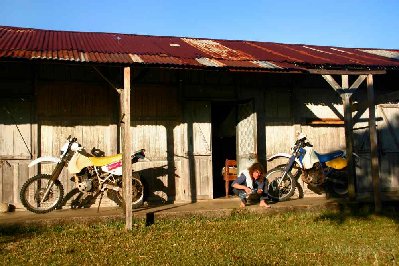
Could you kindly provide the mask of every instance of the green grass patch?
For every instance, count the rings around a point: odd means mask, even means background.
[[[79,224],[68,223],[46,226],[14,226],[0,227],[0,265],[185,265],[306,265],[310,264],[325,265],[395,265],[399,263],[399,232],[398,227],[399,215],[395,212],[377,216],[361,210],[356,213],[344,211],[268,213],[257,214],[245,211],[235,212],[228,217],[219,218],[191,217],[158,220],[155,215],[155,223],[150,226],[145,226],[145,220],[133,220],[133,230],[126,232],[123,220],[109,220],[93,223],[83,222]]]

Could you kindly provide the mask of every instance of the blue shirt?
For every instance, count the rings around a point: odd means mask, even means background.
[[[246,177],[243,172],[242,174],[235,180],[233,182],[231,186],[233,187],[234,184],[237,184],[247,186]],[[264,181],[260,182],[259,179],[257,180],[253,180],[253,188],[254,190],[263,189],[261,190],[265,191],[265,178]]]

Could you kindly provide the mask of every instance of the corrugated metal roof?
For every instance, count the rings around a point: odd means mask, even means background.
[[[224,40],[153,36],[113,33],[104,33],[59,31],[0,26],[0,60],[13,59],[46,60],[57,60],[94,63],[161,65],[202,68],[221,68],[235,70],[301,71],[309,69],[399,69],[399,50],[347,48],[311,45],[229,40]]]

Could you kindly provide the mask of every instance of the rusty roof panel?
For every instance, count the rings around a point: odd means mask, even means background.
[[[399,60],[399,50],[387,50],[365,49],[357,49],[360,51],[372,54],[377,55],[388,58],[392,59]]]
[[[349,48],[295,44],[286,44],[266,42],[202,39],[137,35],[130,34],[57,31],[0,26],[0,60],[5,58],[28,59],[38,60],[42,59],[59,60],[66,60],[78,62],[164,65],[171,65],[200,68],[206,68],[211,67],[229,69],[251,69],[283,71],[304,71],[308,69],[322,68],[347,69],[353,68],[368,69],[378,68],[399,69],[399,50],[385,49],[371,49]]]
[[[363,65],[367,65],[371,63],[377,65],[382,65],[386,64],[388,60],[381,58],[375,57],[371,57],[365,53],[355,49],[345,48],[340,48],[320,46],[314,46],[310,45],[306,46],[304,45],[303,47],[310,50],[314,51],[316,53],[324,53],[329,60],[331,64],[340,64],[345,65],[343,64],[349,65],[354,64]]]
[[[220,60],[220,62],[224,64],[224,65],[228,67],[239,68],[259,68],[259,65],[256,64],[251,61],[232,60],[231,60]]]
[[[233,49],[223,45],[219,42],[213,40],[201,39],[196,39],[182,38],[182,40],[213,58],[216,58],[230,60],[255,60],[252,56],[242,51]]]
[[[261,67],[271,69],[279,69],[283,68],[271,62],[265,61],[257,60],[255,61],[251,61],[255,64]]]
[[[178,58],[167,56],[149,55],[140,55],[140,58],[142,58],[145,64],[162,64],[179,65],[183,65],[184,63]]]
[[[258,60],[263,61],[269,61],[282,62],[287,61],[294,62],[303,61],[297,58],[290,57],[286,54],[284,54],[279,51],[275,49],[272,49],[268,46],[273,44],[271,43],[250,42],[248,41],[220,41],[227,46],[232,47],[235,49],[240,49],[244,50]]]
[[[137,63],[142,63],[144,62],[143,59],[141,59],[139,55],[135,54],[129,54],[130,58],[131,58],[132,62]]]
[[[212,58],[200,57],[202,58],[196,58],[196,61],[201,64],[205,66],[212,67],[221,67],[225,66],[224,64],[217,60]]]

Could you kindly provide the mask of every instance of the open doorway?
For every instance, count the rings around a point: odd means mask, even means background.
[[[212,127],[212,150],[213,182],[213,198],[225,197],[225,183],[222,176],[222,169],[226,159],[236,159],[236,126],[237,108],[235,102],[213,102],[212,105],[211,115]]]

